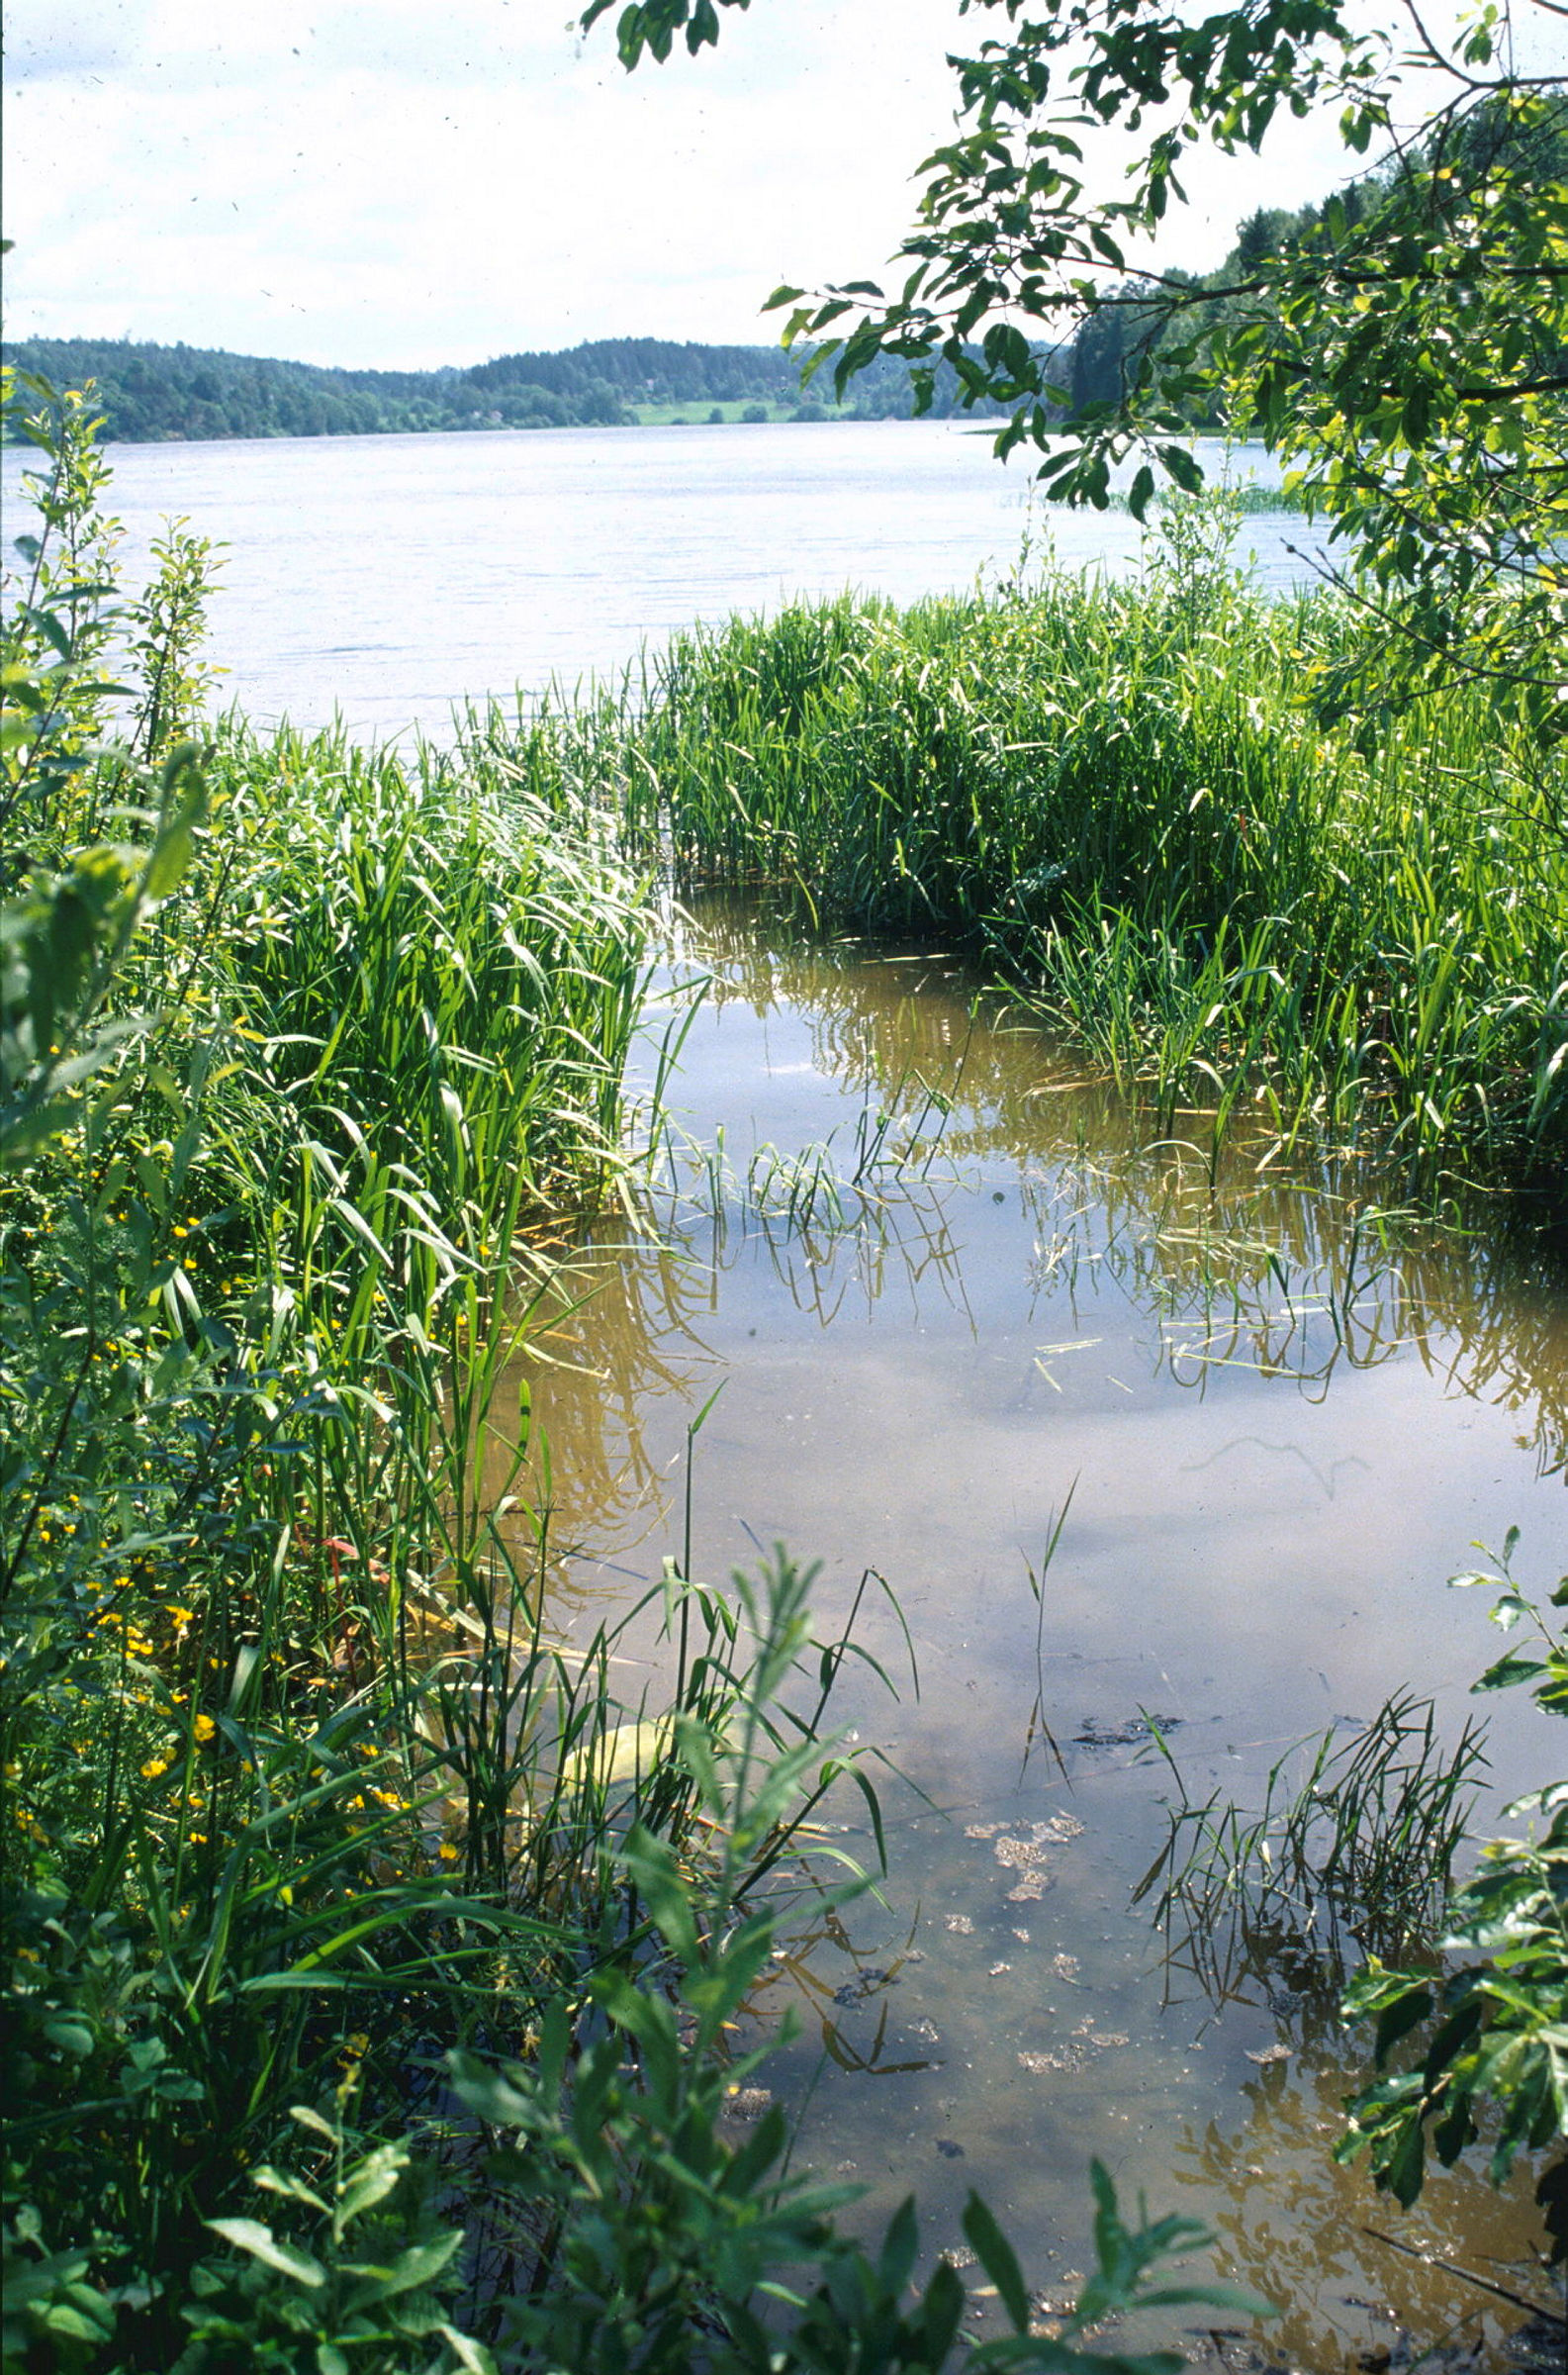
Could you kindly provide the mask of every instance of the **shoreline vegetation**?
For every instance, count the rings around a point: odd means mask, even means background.
[[[1170,515],[1163,560],[1128,589],[1043,578],[964,603],[827,605],[681,638],[626,697],[522,721],[476,712],[453,752],[386,752],[206,717],[201,643],[210,552],[171,527],[144,594],[119,591],[89,401],[22,390],[40,510],[7,624],[0,1369],[5,1492],[0,1715],[10,2088],[6,2179],[6,2365],[133,2375],[687,2366],[693,2332],[726,2375],[949,2365],[972,2298],[946,2258],[920,2280],[913,2207],[868,2251],[835,2225],[846,2192],[791,2172],[782,2111],[739,2131],[728,2106],[756,2065],[736,2031],[807,1858],[818,1890],[856,1887],[810,1825],[830,1789],[859,1788],[878,1848],[881,1817],[869,1773],[832,1743],[832,1681],[855,1643],[814,1635],[807,1573],[784,1554],[720,1590],[674,1545],[652,1604],[668,1639],[667,1697],[623,1701],[613,1629],[574,1647],[551,1629],[549,1498],[519,1499],[531,1415],[513,1359],[586,1215],[635,1204],[623,1081],[663,875],[792,885],[807,921],[961,934],[1160,1114],[1188,1091],[1292,1149],[1376,1147],[1437,1198],[1455,1178],[1541,1185],[1568,1153],[1560,761],[1533,763],[1456,694],[1360,742],[1317,727],[1299,693],[1337,651],[1333,603],[1258,604],[1216,556],[1235,515],[1202,506]],[[1212,2239],[1186,2218],[1128,2224],[1096,2169],[1095,2272],[1046,2335],[1011,2246],[976,2196],[963,2221],[997,2321],[973,2362],[1170,2375],[1179,2362],[1084,2338],[1144,2297],[1250,2317],[1261,2305],[1166,2264]],[[1544,2094],[1511,2129],[1516,2150],[1551,2140]]]
[[[1451,688],[1394,715],[1320,725],[1312,708],[1361,623],[1350,602],[1331,592],[1278,599],[1251,590],[1229,557],[1246,491],[1223,490],[1164,509],[1142,576],[1123,581],[1027,570],[995,592],[930,599],[909,608],[849,596],[675,635],[619,692],[525,727],[496,706],[469,715],[469,740],[529,768],[568,768],[649,863],[666,851],[682,884],[753,885],[792,894],[807,926],[931,939],[969,951],[1148,1109],[1153,1135],[1168,1135],[1178,1106],[1208,1108],[1212,1162],[1234,1125],[1260,1139],[1266,1159],[1373,1157],[1429,1201],[1478,1186],[1533,1194],[1559,1224],[1568,1173],[1568,769],[1490,689]]]

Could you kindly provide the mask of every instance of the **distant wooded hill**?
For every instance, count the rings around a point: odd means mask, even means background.
[[[684,408],[690,419],[752,417],[811,420],[906,418],[913,410],[907,370],[888,358],[861,376],[844,406],[834,405],[826,376],[802,393],[798,362],[775,346],[714,345],[644,338],[588,341],[568,350],[512,353],[471,368],[414,372],[333,369],[179,345],[76,339],[25,339],[6,346],[8,360],[60,386],[95,381],[110,440],[144,441],[631,425]],[[934,412],[944,418],[958,409],[956,382],[949,372],[939,381]]]
[[[566,350],[510,353],[476,366],[418,373],[336,369],[190,347],[124,341],[31,339],[8,346],[7,358],[59,386],[96,382],[110,439],[130,441],[633,425],[641,421],[732,419],[903,419],[914,411],[906,365],[885,355],[852,380],[845,404],[835,405],[827,369],[802,392],[799,360],[775,345],[715,345],[646,337],[588,341]],[[1139,305],[1140,282],[1133,276],[1121,285],[1126,302],[1092,317],[1061,356],[1062,397],[1071,408],[1119,400],[1126,380],[1160,333]],[[1204,297],[1178,334],[1201,336],[1223,326],[1232,303],[1224,292],[1266,256],[1286,250],[1316,233],[1321,211],[1311,204],[1296,212],[1261,209],[1240,226],[1236,244],[1220,269],[1203,277],[1171,272]],[[1377,193],[1376,173],[1338,192],[1343,219],[1354,224]],[[932,414],[945,419],[961,411],[957,377],[946,363],[938,368]],[[975,412],[993,415],[1008,408],[980,404]],[[1224,426],[1205,416],[1194,428]]]

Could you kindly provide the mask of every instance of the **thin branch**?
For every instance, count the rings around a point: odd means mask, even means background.
[[[1444,2256],[1420,2250],[1384,2232],[1362,2224],[1362,2232],[1423,2265],[1441,2268],[1508,2303],[1558,2327],[1568,2325],[1562,2313],[1475,2273]]]

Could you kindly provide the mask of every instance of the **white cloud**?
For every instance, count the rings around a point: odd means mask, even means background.
[[[9,0],[10,332],[174,338],[326,362],[415,367],[615,333],[757,340],[776,334],[757,309],[772,284],[876,274],[910,222],[912,168],[948,131],[954,94],[943,51],[973,39],[952,0],[774,0],[726,21],[718,52],[625,76],[607,23],[581,44],[565,0]],[[1196,166],[1187,263],[1215,261],[1242,213],[1321,193],[1336,171],[1320,127],[1291,128],[1267,165]]]

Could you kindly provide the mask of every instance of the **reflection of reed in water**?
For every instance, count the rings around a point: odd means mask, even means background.
[[[717,1307],[725,1274],[761,1264],[796,1310],[825,1328],[854,1306],[870,1314],[902,1286],[915,1308],[935,1294],[964,1309],[961,1254],[944,1218],[939,1188],[917,1181],[903,1193],[854,1197],[851,1221],[797,1226],[738,1193],[719,1197],[681,1250],[650,1236],[586,1247],[558,1289],[559,1309],[531,1332],[515,1362],[512,1388],[536,1416],[512,1529],[521,1537],[547,1514],[554,1586],[561,1586],[569,1561],[588,1552],[601,1561],[627,1559],[653,1541],[662,1550],[676,1479],[650,1449],[658,1413],[674,1409],[693,1416],[720,1378],[723,1361],[702,1335],[703,1318]],[[648,1216],[671,1222],[669,1206]],[[644,1559],[638,1576],[655,1571]]]
[[[761,1014],[787,1005],[807,1026],[815,1068],[866,1100],[826,1149],[780,1151],[774,1177],[729,1178],[712,1155],[648,1208],[674,1254],[640,1243],[592,1253],[593,1293],[539,1347],[555,1366],[534,1379],[548,1413],[556,1541],[562,1545],[643,1542],[662,1521],[669,1483],[646,1448],[645,1412],[666,1399],[694,1411],[718,1377],[719,1359],[700,1331],[728,1271],[764,1264],[795,1309],[822,1325],[903,1296],[913,1323],[937,1308],[967,1311],[963,1235],[954,1195],[973,1191],[968,1169],[1003,1160],[1018,1179],[1035,1220],[1034,1254],[1019,1287],[1027,1308],[1063,1303],[1070,1333],[1107,1282],[1150,1318],[1152,1370],[1200,1394],[1221,1367],[1242,1366],[1321,1398],[1337,1375],[1414,1357],[1444,1388],[1517,1411],[1540,1474],[1556,1472],[1568,1455],[1568,1307],[1539,1251],[1476,1232],[1463,1237],[1372,1200],[1377,1184],[1364,1166],[1325,1161],[1307,1179],[1258,1176],[1240,1136],[1216,1171],[1200,1144],[1145,1144],[1138,1114],[1108,1082],[1085,1082],[1047,1037],[1003,1004],[976,1002],[974,977],[929,952],[905,964],[847,940],[810,945],[791,930],[771,940],[748,902],[707,897],[683,956],[711,973],[710,1004],[738,996]],[[836,1193],[795,1192],[813,1163]],[[861,1167],[874,1136],[878,1159]]]
[[[1279,1181],[1255,1169],[1269,1142],[1234,1129],[1218,1166],[1202,1138],[1148,1144],[1145,1119],[1109,1080],[1084,1081],[1081,1063],[1002,1000],[980,997],[981,977],[957,960],[926,952],[905,961],[852,941],[768,940],[768,919],[742,900],[703,899],[693,950],[721,978],[732,969],[761,1013],[771,1000],[795,1006],[810,1030],[817,1069],[909,1111],[934,1089],[952,1102],[941,1128],[942,1157],[951,1166],[1004,1158],[1026,1167],[1042,1232],[1036,1284],[1076,1285],[1099,1270],[1161,1320],[1159,1361],[1176,1383],[1202,1389],[1215,1367],[1238,1363],[1323,1393],[1337,1369],[1372,1369],[1408,1349],[1445,1388],[1519,1412],[1540,1475],[1555,1473],[1568,1458],[1568,1306],[1551,1253],[1528,1235],[1511,1236],[1509,1208],[1482,1200],[1466,1232],[1428,1225],[1399,1203],[1397,1185],[1363,1161],[1330,1156]]]
[[[1168,1148],[1115,1158],[1070,1157],[1029,1184],[1037,1228],[1037,1284],[1056,1284],[1073,1307],[1105,1277],[1159,1322],[1155,1364],[1178,1385],[1202,1392],[1216,1368],[1237,1366],[1295,1381],[1300,1390],[1322,1399],[1337,1370],[1370,1370],[1408,1352],[1449,1391],[1517,1411],[1528,1426],[1521,1447],[1534,1449],[1537,1475],[1555,1474],[1568,1459],[1568,1301],[1541,1259],[1523,1260],[1505,1240],[1434,1227],[1407,1211],[1367,1205],[1342,1182],[1307,1186],[1232,1180],[1211,1190],[1204,1172]]]
[[[532,1513],[548,1517],[553,1581],[559,1586],[569,1561],[586,1547],[630,1550],[660,1532],[668,1511],[668,1477],[648,1453],[645,1421],[649,1403],[662,1396],[696,1409],[716,1378],[721,1362],[701,1338],[700,1315],[713,1304],[713,1282],[700,1263],[648,1237],[586,1244],[560,1283],[554,1315],[543,1315],[515,1359],[511,1388],[538,1419],[526,1447],[523,1492]]]
[[[1240,1137],[1216,1171],[1200,1143],[1145,1144],[1138,1115],[1108,1082],[1085,1082],[1046,1036],[1001,1004],[976,1003],[973,977],[930,953],[904,964],[856,943],[770,939],[747,902],[708,897],[683,956],[712,973],[711,1006],[738,997],[763,1014],[784,1004],[806,1025],[816,1069],[865,1100],[825,1149],[758,1151],[775,1163],[734,1179],[711,1153],[650,1200],[646,1218],[676,1251],[642,1241],[586,1248],[580,1282],[521,1369],[547,1418],[553,1538],[561,1550],[642,1544],[664,1521],[670,1480],[648,1450],[647,1414],[663,1402],[693,1412],[717,1380],[721,1360],[701,1332],[729,1271],[762,1264],[795,1309],[820,1325],[905,1297],[912,1323],[936,1309],[968,1311],[960,1196],[972,1195],[971,1166],[1007,1164],[1033,1213],[1035,1248],[1018,1284],[1024,1309],[1053,1304],[1053,1332],[1073,1335],[1107,1284],[1149,1317],[1152,1371],[1200,1395],[1220,1369],[1241,1366],[1320,1399],[1337,1375],[1412,1357],[1448,1391],[1516,1411],[1540,1475],[1557,1472],[1568,1456],[1568,1306],[1539,1249],[1434,1227],[1373,1200],[1376,1182],[1364,1166],[1325,1161],[1309,1178],[1258,1176]],[[545,1465],[536,1444],[531,1473],[540,1492]]]
[[[919,1181],[894,1193],[857,1197],[839,1223],[798,1224],[743,1201],[717,1207],[710,1234],[715,1278],[748,1263],[765,1265],[792,1306],[826,1328],[856,1305],[869,1316],[901,1286],[910,1295],[912,1314],[939,1298],[948,1307],[967,1311],[961,1250],[947,1219],[942,1188]]]

